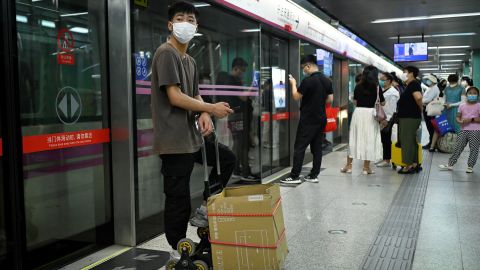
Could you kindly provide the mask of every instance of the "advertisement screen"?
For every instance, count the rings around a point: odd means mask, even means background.
[[[394,44],[394,62],[402,62],[423,61],[428,61],[428,42],[422,42],[420,43],[408,43]]]
[[[324,75],[330,77],[332,76],[333,58],[333,53],[327,51],[322,49],[317,49],[316,52],[317,60],[317,64]]]
[[[272,79],[274,98],[275,108],[278,109],[282,108],[286,108],[286,88],[285,83],[286,75],[286,71],[283,69],[273,67],[272,70]]]

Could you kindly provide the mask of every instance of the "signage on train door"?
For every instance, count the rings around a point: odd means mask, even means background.
[[[74,65],[75,63],[75,57],[73,53],[75,42],[72,32],[66,28],[61,28],[58,33],[57,38],[57,44],[58,50],[57,59],[57,63],[63,65]]]
[[[61,89],[58,93],[56,99],[56,105],[55,109],[58,117],[61,122],[67,125],[70,125],[76,123],[80,117],[82,112],[82,101],[80,96],[78,92],[73,88],[68,86]]]

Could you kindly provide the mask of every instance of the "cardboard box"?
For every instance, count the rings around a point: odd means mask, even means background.
[[[211,197],[208,201],[208,214],[212,251],[213,267],[217,270],[273,270],[282,269],[288,252],[287,247],[283,214],[279,186],[272,184],[255,185],[227,188],[221,193]]]

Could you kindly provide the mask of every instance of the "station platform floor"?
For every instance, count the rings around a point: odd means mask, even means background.
[[[375,168],[376,174],[366,176],[361,174],[361,161],[354,162],[353,174],[342,174],[339,170],[346,158],[346,152],[330,152],[324,158],[318,184],[306,182],[294,187],[285,186],[281,187],[289,253],[286,260],[285,269],[321,269],[336,270],[359,269],[388,269],[449,270],[462,269],[469,270],[480,269],[480,165],[476,166],[473,175],[465,172],[468,152],[464,152],[453,172],[438,171],[438,165],[446,163],[450,155],[424,152],[424,169],[420,174],[406,176],[400,175],[390,168]],[[129,266],[128,261],[109,268],[102,268],[100,263],[123,252],[128,252],[129,247],[113,246],[94,254],[62,269],[164,269],[160,267]],[[170,251],[169,247],[163,235],[136,247],[142,251]],[[194,228],[189,228],[188,236],[198,240]],[[284,171],[270,177],[271,181],[285,173]]]

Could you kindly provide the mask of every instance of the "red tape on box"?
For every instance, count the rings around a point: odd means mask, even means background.
[[[277,241],[274,245],[264,245],[246,244],[242,244],[226,242],[216,241],[210,239],[210,243],[212,244],[223,245],[239,247],[244,247],[259,248],[276,249],[279,245],[282,240],[284,240],[285,236],[285,228],[282,232],[282,233]]]
[[[274,215],[277,211],[279,208],[281,204],[281,200],[280,198],[277,202],[275,207],[272,213],[261,214],[253,213],[208,213],[207,215],[210,217],[269,217],[274,216]]]

